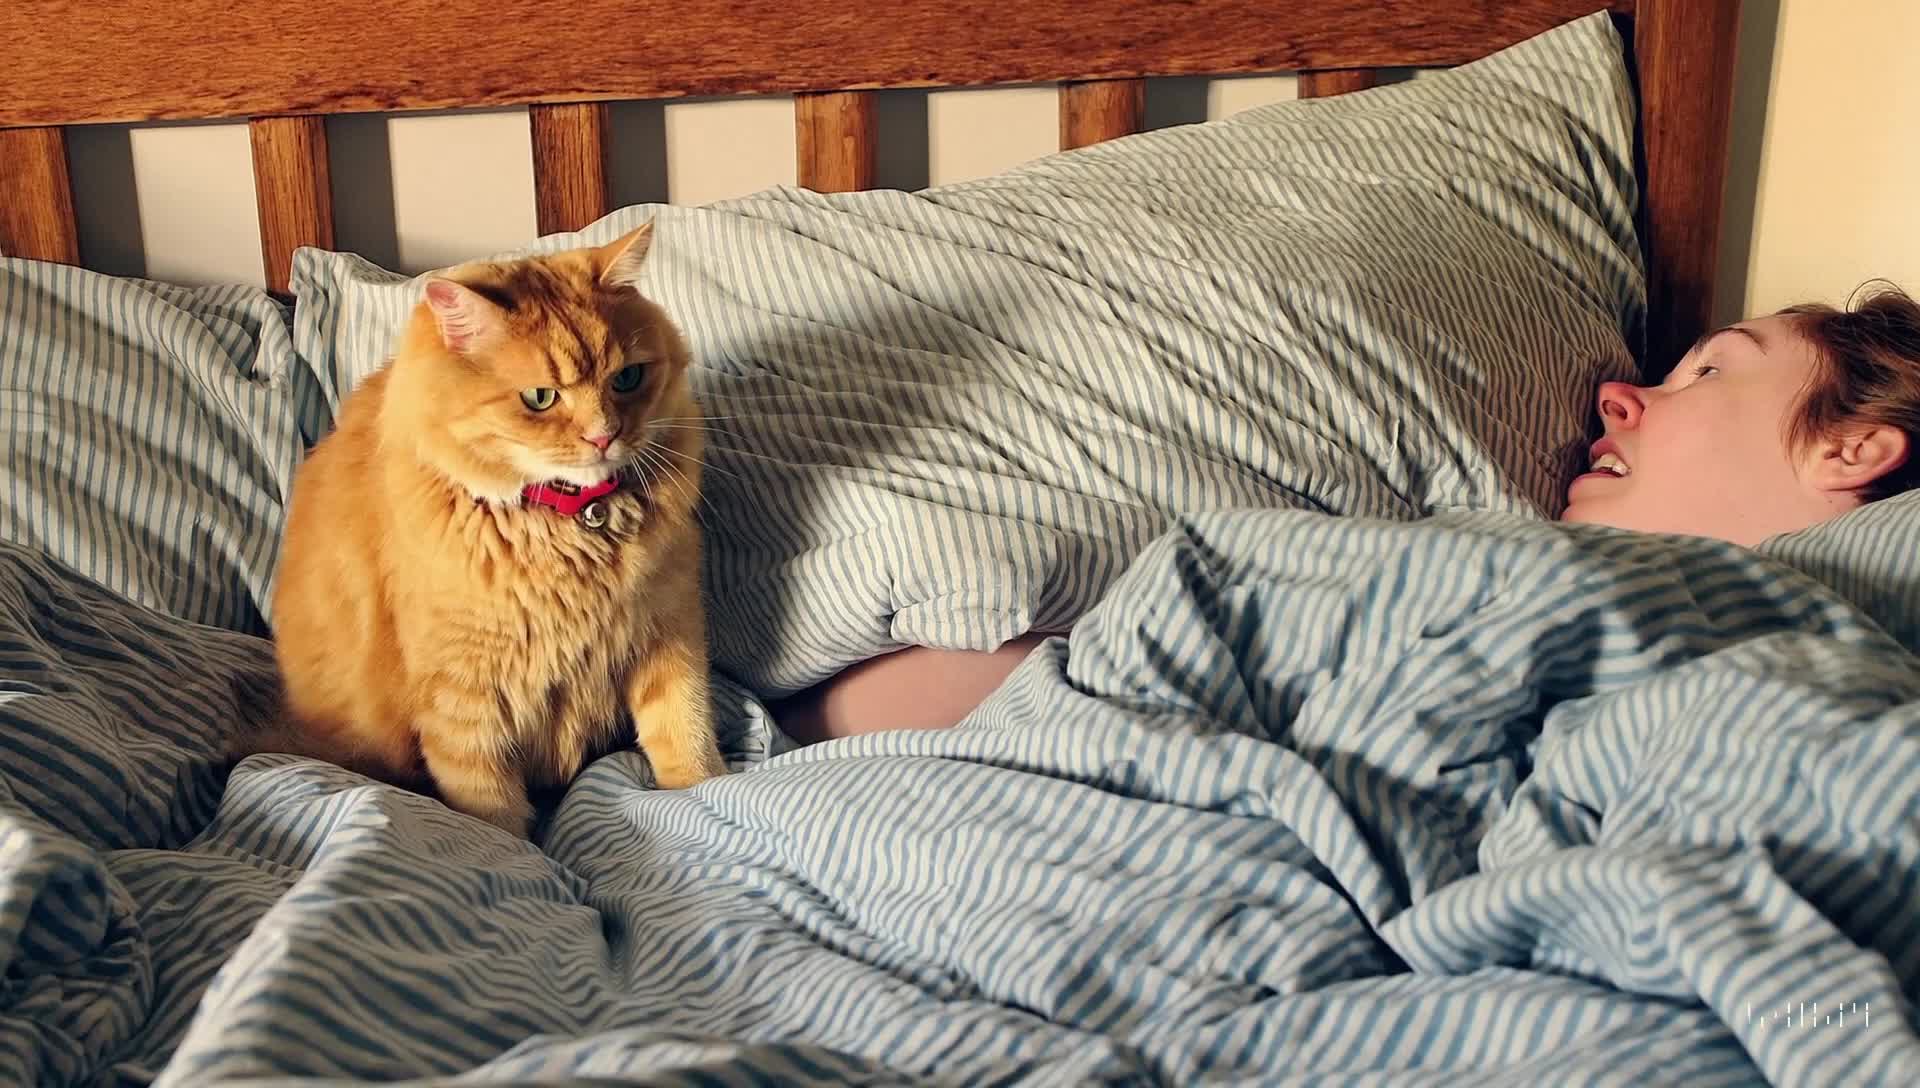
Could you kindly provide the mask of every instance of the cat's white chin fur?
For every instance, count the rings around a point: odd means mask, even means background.
[[[516,482],[499,480],[478,481],[468,480],[460,484],[474,499],[492,506],[515,507],[522,503],[524,489],[533,485],[558,481],[584,488],[596,486],[615,474],[624,467],[624,462],[610,461],[605,463],[588,466],[536,465],[521,465],[517,470],[524,478]]]
[[[470,487],[466,489],[475,500],[491,506],[518,506],[522,500],[522,489],[517,487],[510,491],[495,487]]]
[[[529,482],[544,482],[556,480],[585,488],[596,486],[613,476],[623,467],[623,462],[614,460],[587,465],[553,466],[538,480]]]

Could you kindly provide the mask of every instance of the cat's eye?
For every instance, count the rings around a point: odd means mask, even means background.
[[[610,383],[612,389],[617,393],[629,393],[639,388],[644,381],[645,373],[644,365],[639,364],[631,364],[614,373]]]
[[[552,407],[559,397],[556,389],[544,387],[523,390],[520,395],[522,402],[531,410],[537,412],[544,411]]]

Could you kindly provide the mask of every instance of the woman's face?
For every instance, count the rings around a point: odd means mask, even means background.
[[[1573,480],[1563,520],[1647,531],[1713,537],[1751,546],[1775,534],[1801,529],[1855,505],[1851,494],[1836,496],[1811,469],[1819,450],[1796,451],[1788,442],[1789,424],[1820,364],[1813,345],[1799,333],[1791,316],[1775,315],[1738,323],[1703,338],[1660,385],[1647,388],[1609,381],[1599,388],[1598,407],[1606,434],[1589,450],[1592,470]]]

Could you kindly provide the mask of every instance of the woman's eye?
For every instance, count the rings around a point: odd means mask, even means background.
[[[1694,379],[1697,380],[1719,372],[1719,368],[1713,364],[1702,363],[1694,367],[1693,374]]]
[[[523,403],[530,409],[536,412],[544,411],[553,406],[558,398],[557,390],[543,387],[523,390],[520,395]]]
[[[610,383],[613,390],[619,393],[629,393],[640,387],[644,379],[645,374],[644,367],[639,364],[631,364],[618,371],[613,375]]]

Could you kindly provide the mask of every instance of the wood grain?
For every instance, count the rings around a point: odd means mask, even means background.
[[[332,249],[335,244],[330,174],[324,118],[313,116],[256,118],[249,122],[264,271],[268,290],[280,295],[288,295],[293,253],[301,245]]]
[[[1726,167],[1739,13],[1739,0],[1642,0],[1634,25],[1634,56],[1641,98],[1641,137],[1644,147],[1642,239],[1649,255],[1649,300],[1646,366],[1651,373],[1664,373],[1711,320]]]
[[[1703,327],[1710,313],[1727,149],[1738,0],[1198,0],[1146,5],[1132,0],[897,0],[877,19],[871,5],[845,0],[681,0],[666,19],[646,0],[499,0],[487,6],[390,4],[382,0],[265,0],[252,4],[182,0],[165,7],[59,0],[13,0],[0,6],[0,34],[12,63],[0,65],[0,130],[25,130],[0,136],[0,243],[18,252],[78,259],[60,124],[595,102],[620,99],[1040,82],[1072,83],[1251,72],[1305,72],[1303,95],[1355,85],[1354,70],[1446,66],[1467,62],[1604,6],[1631,24],[1643,111],[1643,236],[1650,275],[1649,356],[1658,367]],[[331,243],[331,217],[325,189],[324,130],[307,120],[287,148],[267,143],[261,193],[263,256],[272,270],[301,242]],[[816,138],[802,175],[821,185],[870,185],[861,154],[835,156]],[[587,152],[565,152],[583,195],[552,198],[541,214],[561,223],[597,207]],[[1130,106],[1122,102],[1087,134],[1062,133],[1073,141],[1119,132]],[[860,128],[857,114],[829,121],[833,132]],[[285,177],[292,204],[267,191]]]
[[[537,226],[541,234],[577,231],[612,211],[608,175],[608,112],[605,103],[535,105],[529,109]]]
[[[1297,93],[1298,98],[1322,98],[1370,88],[1377,85],[1379,74],[1378,69],[1366,68],[1345,68],[1303,71],[1298,74]]]
[[[800,93],[794,97],[798,185],[820,192],[866,191],[874,186],[876,159],[876,123],[875,104],[871,92]]]
[[[78,238],[63,131],[58,128],[0,129],[0,255],[74,264],[79,263]]]
[[[1059,86],[1059,147],[1068,150],[1140,132],[1144,126],[1146,81],[1139,79],[1070,82]]]
[[[512,104],[914,86],[947,86],[1338,68],[1453,65],[1471,60],[1604,6],[1597,0],[1192,0],[1175,4],[1112,0],[892,0],[883,12],[860,0],[681,0],[665,10],[647,0],[499,0],[485,5],[395,4],[387,0],[259,0],[176,0],[166,5],[105,4],[80,0],[11,0],[0,7],[0,41],[6,42],[10,62],[0,67],[0,126],[492,106]],[[1606,6],[1630,11],[1632,0],[1613,0]]]

